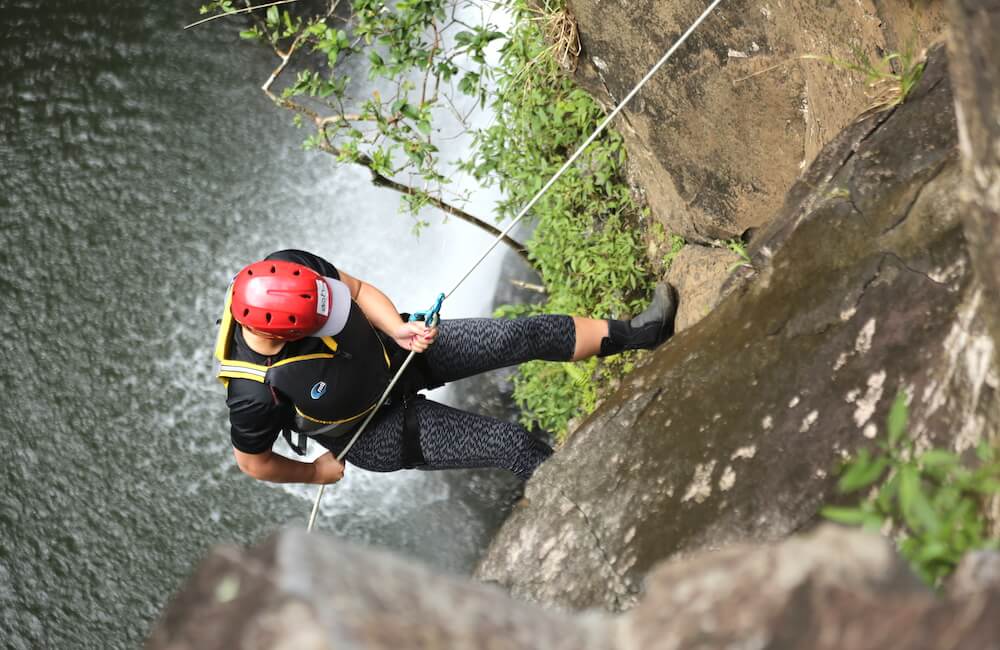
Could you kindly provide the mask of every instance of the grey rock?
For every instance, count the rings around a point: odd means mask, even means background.
[[[675,326],[677,332],[687,329],[705,317],[718,303],[722,286],[736,265],[741,263],[740,258],[727,249],[691,245],[687,245],[676,255],[666,276],[667,281],[674,285],[677,290],[680,300]]]
[[[937,598],[911,575],[883,537],[827,525],[810,535],[794,537],[774,546],[736,545],[717,552],[701,552],[654,568],[638,607],[617,619],[601,613],[568,614],[525,605],[496,590],[464,579],[437,574],[406,560],[301,531],[284,531],[252,551],[221,547],[212,552],[161,616],[146,645],[147,650],[222,649],[232,650],[427,649],[638,650],[802,649],[823,650],[936,650],[942,648],[986,650],[1000,648],[1000,582],[995,575],[970,594]]]
[[[895,26],[906,30],[906,42],[929,43],[942,25],[937,5],[914,6],[898,0],[817,0],[778,4],[756,0],[733,0],[722,3],[626,108],[616,126],[626,139],[631,173],[656,218],[688,240],[705,242],[739,236],[748,228],[765,224],[780,207],[786,191],[819,150],[872,103],[862,77],[823,61],[802,59],[803,54],[856,62],[860,51],[876,60],[899,45]],[[708,2],[681,0],[674,2],[636,1],[612,3],[576,0],[568,3],[579,24],[582,48],[575,76],[579,83],[607,106],[616,105],[704,9]]]
[[[794,537],[773,546],[736,545],[713,553],[701,553],[658,566],[649,576],[641,603],[619,620],[620,638],[629,639],[625,647],[638,649],[715,650],[723,648],[814,649],[850,648],[854,650],[883,648],[932,649],[947,647],[988,648],[1000,643],[1000,632],[991,619],[999,610],[1000,582],[993,582],[993,594],[960,600],[941,600],[920,584],[892,549],[888,539],[827,524],[811,535]]]
[[[966,553],[953,575],[948,580],[948,592],[953,596],[963,596],[973,594],[984,589],[1000,585],[1000,552],[994,551],[975,551]]]
[[[908,103],[859,121],[823,150],[806,175],[793,187],[779,216],[755,238],[750,250],[755,271],[746,278],[736,271],[718,308],[655,352],[646,366],[634,371],[526,486],[524,503],[514,510],[478,566],[477,576],[506,586],[518,598],[576,608],[601,607],[617,612],[633,606],[649,568],[665,558],[732,543],[777,540],[813,522],[819,507],[835,498],[833,471],[845,457],[873,444],[898,390],[910,395],[910,430],[920,448],[935,445],[965,452],[1000,425],[993,345],[982,316],[983,292],[971,273],[955,199],[958,173],[954,118],[943,50],[933,50],[920,85]]]
[[[167,607],[146,644],[148,650],[312,650],[472,648],[578,650],[609,648],[609,628],[600,615],[578,618],[509,601],[501,590],[454,577],[438,574],[409,560],[339,542],[319,534],[308,535],[302,530],[286,530],[249,552],[233,547],[216,548]]]

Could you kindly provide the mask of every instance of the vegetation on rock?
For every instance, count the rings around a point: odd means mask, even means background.
[[[988,497],[1000,492],[1000,461],[995,450],[984,440],[977,448],[977,462],[974,467],[964,463],[960,455],[943,449],[919,450],[913,438],[907,435],[907,395],[901,392],[893,403],[888,418],[886,439],[880,440],[874,453],[863,450],[845,466],[837,487],[845,495],[869,489],[867,497],[856,507],[825,507],[822,512],[827,518],[842,523],[861,526],[875,531],[892,532],[897,535],[899,550],[925,582],[936,587],[954,570],[967,550],[1000,548],[1000,540],[988,539],[987,520],[983,513]]]
[[[846,70],[863,75],[870,91],[873,104],[867,110],[885,110],[903,103],[917,85],[925,67],[926,51],[916,55],[909,51],[888,53],[875,62],[862,50],[855,50],[854,61],[814,55],[804,55],[802,59],[822,61]]]

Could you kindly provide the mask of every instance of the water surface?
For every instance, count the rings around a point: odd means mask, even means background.
[[[276,248],[306,247],[387,291],[402,309],[422,309],[453,282],[489,240],[459,222],[433,228],[416,241],[392,194],[373,190],[362,170],[337,170],[323,154],[300,151],[303,134],[257,90],[275,63],[267,50],[239,41],[233,26],[219,22],[184,33],[179,28],[196,15],[197,2],[0,1],[0,286],[3,295],[0,431],[7,457],[0,470],[0,627],[3,647],[136,648],[166,600],[210,545],[220,542],[253,543],[281,525],[303,525],[313,489],[265,485],[240,475],[231,457],[222,387],[214,380],[210,352],[224,289],[236,269]],[[330,492],[320,527],[333,534],[405,552],[450,570],[466,571],[512,500],[513,482],[494,472],[368,474],[349,467],[346,480]],[[446,306],[446,316],[488,314],[499,265],[496,255]],[[472,208],[486,214],[491,196]]]

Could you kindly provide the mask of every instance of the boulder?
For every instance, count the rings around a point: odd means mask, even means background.
[[[672,262],[665,279],[677,289],[679,300],[678,310],[675,323],[675,331],[679,332],[689,328],[707,315],[716,305],[724,282],[736,267],[741,264],[741,259],[729,249],[687,244],[677,255]]]
[[[830,525],[811,535],[790,539],[773,547],[742,545],[666,563],[653,570],[640,605],[620,618],[593,612],[573,615],[527,606],[488,586],[434,573],[410,561],[297,530],[284,531],[254,550],[218,547],[201,565],[162,615],[146,644],[147,650],[285,650],[366,650],[490,648],[500,650],[715,650],[722,648],[850,650],[982,650],[1000,646],[1000,582],[980,580],[975,589],[940,599],[919,584],[893,552],[887,539]]]
[[[666,558],[737,542],[780,539],[813,522],[820,507],[835,497],[835,471],[842,460],[875,443],[896,393],[903,390],[909,398],[910,430],[921,448],[934,444],[965,452],[1000,425],[997,396],[998,374],[982,311],[984,293],[971,272],[955,198],[959,174],[953,106],[943,50],[932,50],[920,84],[906,104],[861,119],[828,145],[790,192],[781,213],[751,243],[753,269],[735,273],[720,304],[711,314],[655,352],[582,425],[559,452],[527,483],[524,502],[514,510],[479,564],[478,577],[503,584],[519,598],[577,608],[599,606],[616,612],[633,606],[649,568]]]
[[[580,619],[510,601],[502,591],[465,579],[439,574],[410,560],[340,542],[320,534],[308,534],[303,530],[285,530],[250,551],[230,546],[216,547],[167,606],[146,643],[147,650],[312,650],[484,648],[587,650],[610,647],[609,629],[598,615]]]
[[[731,0],[721,4],[625,109],[615,127],[623,134],[630,158],[630,174],[655,216],[669,230],[699,243],[738,236],[751,227],[761,226],[777,212],[787,189],[823,146],[872,103],[864,76],[822,61],[800,58],[806,54],[857,63],[861,54],[877,61],[890,49],[915,49],[929,42],[942,25],[936,5],[907,3],[903,0],[841,0],[776,3],[771,0]],[[594,0],[571,0],[568,4],[578,24],[582,48],[575,71],[576,80],[606,106],[616,105],[709,4],[700,0],[618,2],[611,4]]]
[[[621,648],[652,650],[716,650],[722,648],[766,648],[770,650],[935,650],[946,648],[977,650],[1000,647],[1000,628],[994,623],[1000,610],[1000,581],[982,581],[979,588],[949,599],[939,599],[917,581],[883,538],[828,525],[807,536],[793,537],[777,545],[737,545],[712,553],[698,553],[688,558],[664,563],[650,574],[639,606],[617,620]]]

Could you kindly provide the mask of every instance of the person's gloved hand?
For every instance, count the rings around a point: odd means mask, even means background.
[[[393,337],[396,342],[401,348],[418,352],[423,352],[433,343],[437,336],[438,332],[438,327],[427,328],[424,323],[415,321],[413,322],[407,322],[400,326]]]

